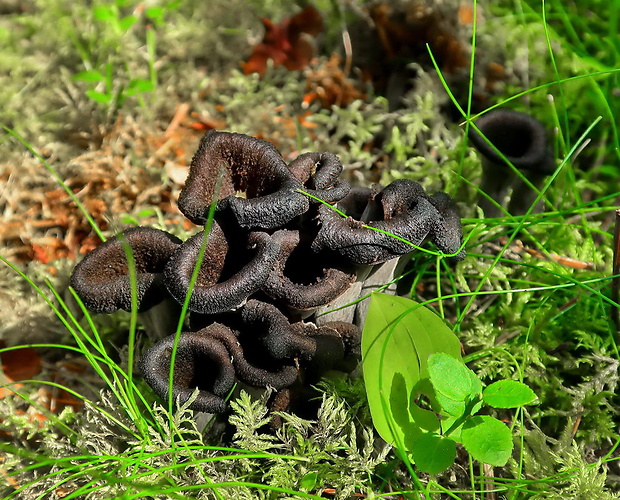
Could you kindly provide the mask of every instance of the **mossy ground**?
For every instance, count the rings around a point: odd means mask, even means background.
[[[316,0],[326,23],[315,60],[302,71],[269,66],[263,76],[243,74],[241,66],[264,34],[260,16],[280,20],[302,8],[291,0],[223,0],[142,3],[129,1],[64,2],[53,0],[5,3],[0,11],[0,122],[8,129],[0,137],[0,238],[3,256],[57,303],[45,282],[67,300],[66,281],[76,260],[99,242],[91,226],[54,174],[64,181],[106,236],[132,224],[150,224],[184,237],[194,232],[174,205],[193,152],[204,130],[214,127],[261,137],[274,143],[287,159],[310,149],[338,153],[352,182],[369,183],[404,177],[416,180],[431,192],[443,189],[458,200],[467,239],[468,259],[455,266],[422,253],[414,257],[415,278],[401,285],[401,292],[432,303],[459,335],[470,365],[486,383],[501,378],[523,379],[540,397],[513,429],[517,451],[507,467],[493,470],[469,462],[465,454],[445,475],[413,479],[396,454],[383,447],[373,432],[360,380],[334,379],[326,387],[321,413],[312,423],[291,415],[277,436],[263,433],[263,403],[241,400],[236,407],[235,434],[227,444],[240,450],[220,450],[194,427],[190,412],[179,410],[173,418],[161,406],[143,416],[133,410],[131,393],[143,393],[150,408],[153,396],[138,379],[136,388],[105,380],[92,365],[128,367],[127,339],[135,318],[128,314],[92,318],[108,358],[97,361],[71,349],[77,341],[46,301],[10,266],[0,266],[0,339],[8,346],[30,343],[56,344],[37,351],[43,366],[36,380],[14,388],[20,394],[1,398],[0,491],[15,498],[282,498],[323,494],[344,498],[359,492],[370,498],[403,490],[406,497],[463,498],[616,498],[620,479],[617,461],[619,356],[611,279],[620,158],[618,126],[619,2],[479,2],[476,10],[468,2],[392,2],[393,9],[427,14],[434,27],[427,40],[438,65],[434,67],[424,44],[391,65],[372,77],[378,50],[362,27],[372,11],[370,2]],[[474,150],[466,145],[461,107],[467,118],[495,103],[534,114],[550,131],[559,169],[544,188],[545,212],[485,220],[476,205],[482,166]],[[325,107],[319,98],[306,105],[309,93],[335,89],[353,97]],[[342,48],[345,29],[353,41],[353,55]],[[376,21],[385,31],[399,26]],[[353,69],[343,74],[350,55]],[[79,338],[78,324],[68,323]]]

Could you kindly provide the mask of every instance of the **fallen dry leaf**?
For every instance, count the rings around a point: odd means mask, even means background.
[[[29,380],[41,372],[41,360],[36,349],[28,347],[23,348],[7,351],[0,354],[0,358],[2,363],[2,369],[6,383],[13,383],[22,380]],[[14,392],[8,387],[0,387],[0,399]],[[15,384],[10,387],[21,388],[21,384]]]
[[[315,51],[313,37],[322,31],[323,23],[321,13],[312,6],[306,6],[301,12],[276,24],[265,18],[261,19],[265,29],[263,41],[255,46],[247,62],[242,64],[245,74],[255,73],[264,74],[269,60],[276,66],[284,66],[290,70],[299,70],[306,67],[314,55]]]

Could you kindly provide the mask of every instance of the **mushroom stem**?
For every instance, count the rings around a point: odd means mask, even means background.
[[[408,254],[400,258],[391,260],[379,266],[375,266],[371,273],[363,280],[359,296],[361,298],[379,290],[383,293],[392,295],[396,294],[397,283],[390,283],[395,277],[401,275],[405,266],[410,260],[410,255]],[[354,324],[360,327],[363,327],[370,303],[370,297],[367,297],[358,303],[355,309]],[[384,286],[389,283],[387,287]]]
[[[160,340],[169,335],[177,329],[179,319],[181,311],[181,307],[178,302],[171,298],[167,298],[159,304],[153,307],[147,311],[138,313],[138,320],[142,325],[148,336],[153,341]]]

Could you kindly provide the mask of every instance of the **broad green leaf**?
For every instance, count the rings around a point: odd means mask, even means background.
[[[162,20],[164,16],[164,10],[162,7],[154,6],[155,7],[150,7],[145,10],[145,14],[148,18],[158,22]]]
[[[500,421],[490,416],[475,416],[465,422],[461,432],[461,441],[466,450],[470,453],[473,458],[480,462],[486,463],[495,466],[504,466],[507,462],[511,455],[513,447],[512,436],[510,428]]]
[[[395,373],[393,377],[389,395],[389,405],[391,416],[393,420],[394,428],[398,430],[398,434],[400,438],[399,442],[405,449],[410,450],[413,444],[422,434],[421,426],[413,422],[410,412],[411,396],[411,392],[407,389],[405,379],[401,373]]]
[[[444,353],[438,353],[430,356],[428,362],[430,383],[432,383],[436,399],[444,413],[457,417],[462,416],[467,408],[467,403],[482,393],[482,384],[474,372],[467,368],[462,361]],[[473,414],[477,412],[481,406],[481,402],[466,412]]]
[[[411,402],[409,406],[409,413],[417,426],[426,431],[435,432],[439,431],[440,427],[440,420],[434,412],[420,407],[415,402]]]
[[[511,380],[500,380],[489,385],[483,392],[483,401],[490,406],[497,408],[515,408],[532,403],[537,397],[533,390],[526,385],[520,382]]]
[[[466,403],[463,401],[458,401],[447,397],[440,393],[436,393],[435,397],[437,401],[440,405],[443,413],[444,412],[451,416],[458,417],[462,416],[464,414],[466,407]]]
[[[76,74],[71,78],[74,80],[90,82],[96,82],[105,81],[105,76],[100,72],[96,70],[88,70]]]
[[[481,381],[475,373],[471,370],[469,370],[469,374],[471,379],[472,385],[472,396],[479,396],[480,402],[478,403],[472,408],[471,413],[473,415],[479,411],[482,406],[482,394],[483,390]]]
[[[427,418],[418,424],[414,422],[415,416],[419,414],[412,404],[419,390],[428,380],[427,360],[430,355],[436,352],[445,352],[460,360],[460,343],[454,334],[439,317],[428,309],[408,299],[379,293],[373,293],[371,300],[362,336],[362,351],[364,378],[369,404],[374,425],[383,439],[393,444],[409,447],[420,435],[422,426],[427,427],[434,425]]]
[[[422,471],[431,474],[437,474],[444,471],[453,464],[456,456],[456,443],[451,439],[434,434],[425,434],[415,442],[412,451],[412,457],[417,467]]]
[[[444,353],[436,353],[429,357],[428,362],[429,378],[437,394],[440,394],[451,400],[465,402],[472,396],[473,386],[470,371],[461,360]]]

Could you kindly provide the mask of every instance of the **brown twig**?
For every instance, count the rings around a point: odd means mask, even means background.
[[[484,464],[483,467],[485,478],[484,483],[484,487],[486,494],[486,498],[489,500],[496,500],[496,495],[494,489],[495,487],[493,479],[494,477],[494,467],[488,464]]]

